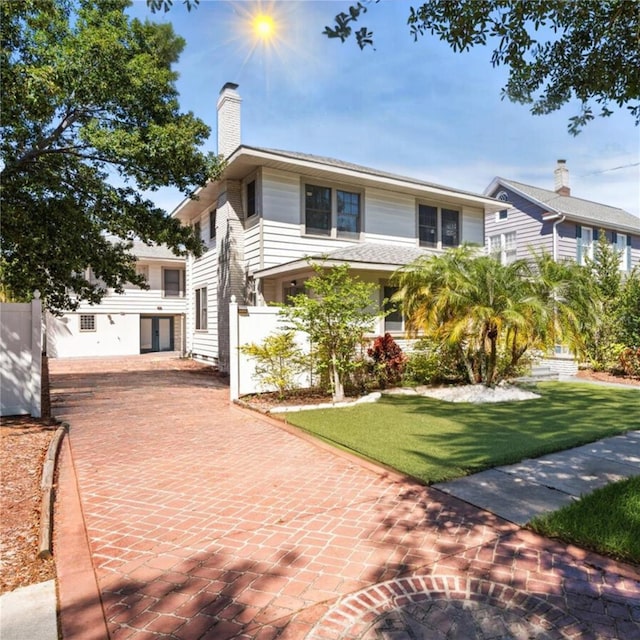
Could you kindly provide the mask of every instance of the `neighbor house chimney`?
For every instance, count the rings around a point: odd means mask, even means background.
[[[239,86],[235,83],[227,82],[221,89],[217,105],[217,152],[227,158],[241,145],[241,99],[236,90]]]
[[[570,196],[569,177],[569,171],[566,166],[566,160],[562,159],[557,159],[557,166],[554,172],[554,183],[555,181],[554,189],[557,194],[564,196]]]

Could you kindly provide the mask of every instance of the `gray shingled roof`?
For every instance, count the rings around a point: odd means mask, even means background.
[[[492,200],[488,196],[418,179],[397,174],[390,173],[369,167],[348,162],[333,158],[305,153],[243,145],[244,148],[292,159],[312,162],[334,168],[355,171],[369,175],[373,177],[379,177],[402,181],[421,186],[434,188],[449,191],[453,193],[462,194]]]
[[[339,249],[323,256],[318,255],[313,257],[318,259],[325,257],[330,260],[376,264],[395,265],[400,266],[408,264],[419,258],[430,254],[427,250],[422,249],[418,247],[378,244],[374,243],[365,243],[349,247]]]
[[[175,255],[166,245],[147,245],[143,242],[136,241],[130,251],[133,254],[138,258],[154,259],[161,260],[183,260],[186,258]]]
[[[606,225],[607,228],[621,226],[628,227],[640,231],[640,218],[622,209],[571,196],[563,196],[553,191],[532,186],[510,180],[499,178],[500,182],[506,186],[511,186],[523,194],[536,200],[554,211],[573,217]]]

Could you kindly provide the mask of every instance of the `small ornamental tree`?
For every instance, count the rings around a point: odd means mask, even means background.
[[[407,359],[401,348],[389,333],[385,333],[384,336],[377,337],[372,345],[367,352],[374,364],[374,372],[382,388],[395,385],[401,381]]]
[[[272,333],[260,344],[253,343],[241,346],[240,349],[243,354],[252,357],[255,361],[255,377],[266,387],[276,387],[280,399],[284,398],[288,392],[296,387],[296,379],[307,367],[308,362],[301,348],[296,344],[294,333],[290,331]]]
[[[340,265],[325,269],[322,265],[311,264],[316,275],[304,282],[309,294],[301,293],[289,298],[293,306],[285,307],[282,312],[293,328],[307,333],[317,352],[317,365],[321,372],[327,372],[334,402],[344,400],[344,387],[350,376],[364,361],[355,358],[358,346],[362,344],[366,332],[371,331],[376,318],[381,312],[372,310],[373,297],[378,285],[364,282],[350,275],[348,265]]]

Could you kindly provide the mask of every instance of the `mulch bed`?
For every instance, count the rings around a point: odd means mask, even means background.
[[[28,417],[4,417],[0,426],[0,468],[2,472],[0,487],[0,585],[0,593],[56,578],[54,559],[38,559],[42,468],[49,444],[55,433],[56,425],[49,425]]]

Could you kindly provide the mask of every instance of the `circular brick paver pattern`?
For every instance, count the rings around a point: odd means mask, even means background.
[[[306,640],[420,640],[424,638],[435,640],[557,640],[575,637],[577,621],[541,598],[510,587],[479,579],[440,575],[431,575],[393,580],[373,586],[343,599],[325,615],[308,635]]]

